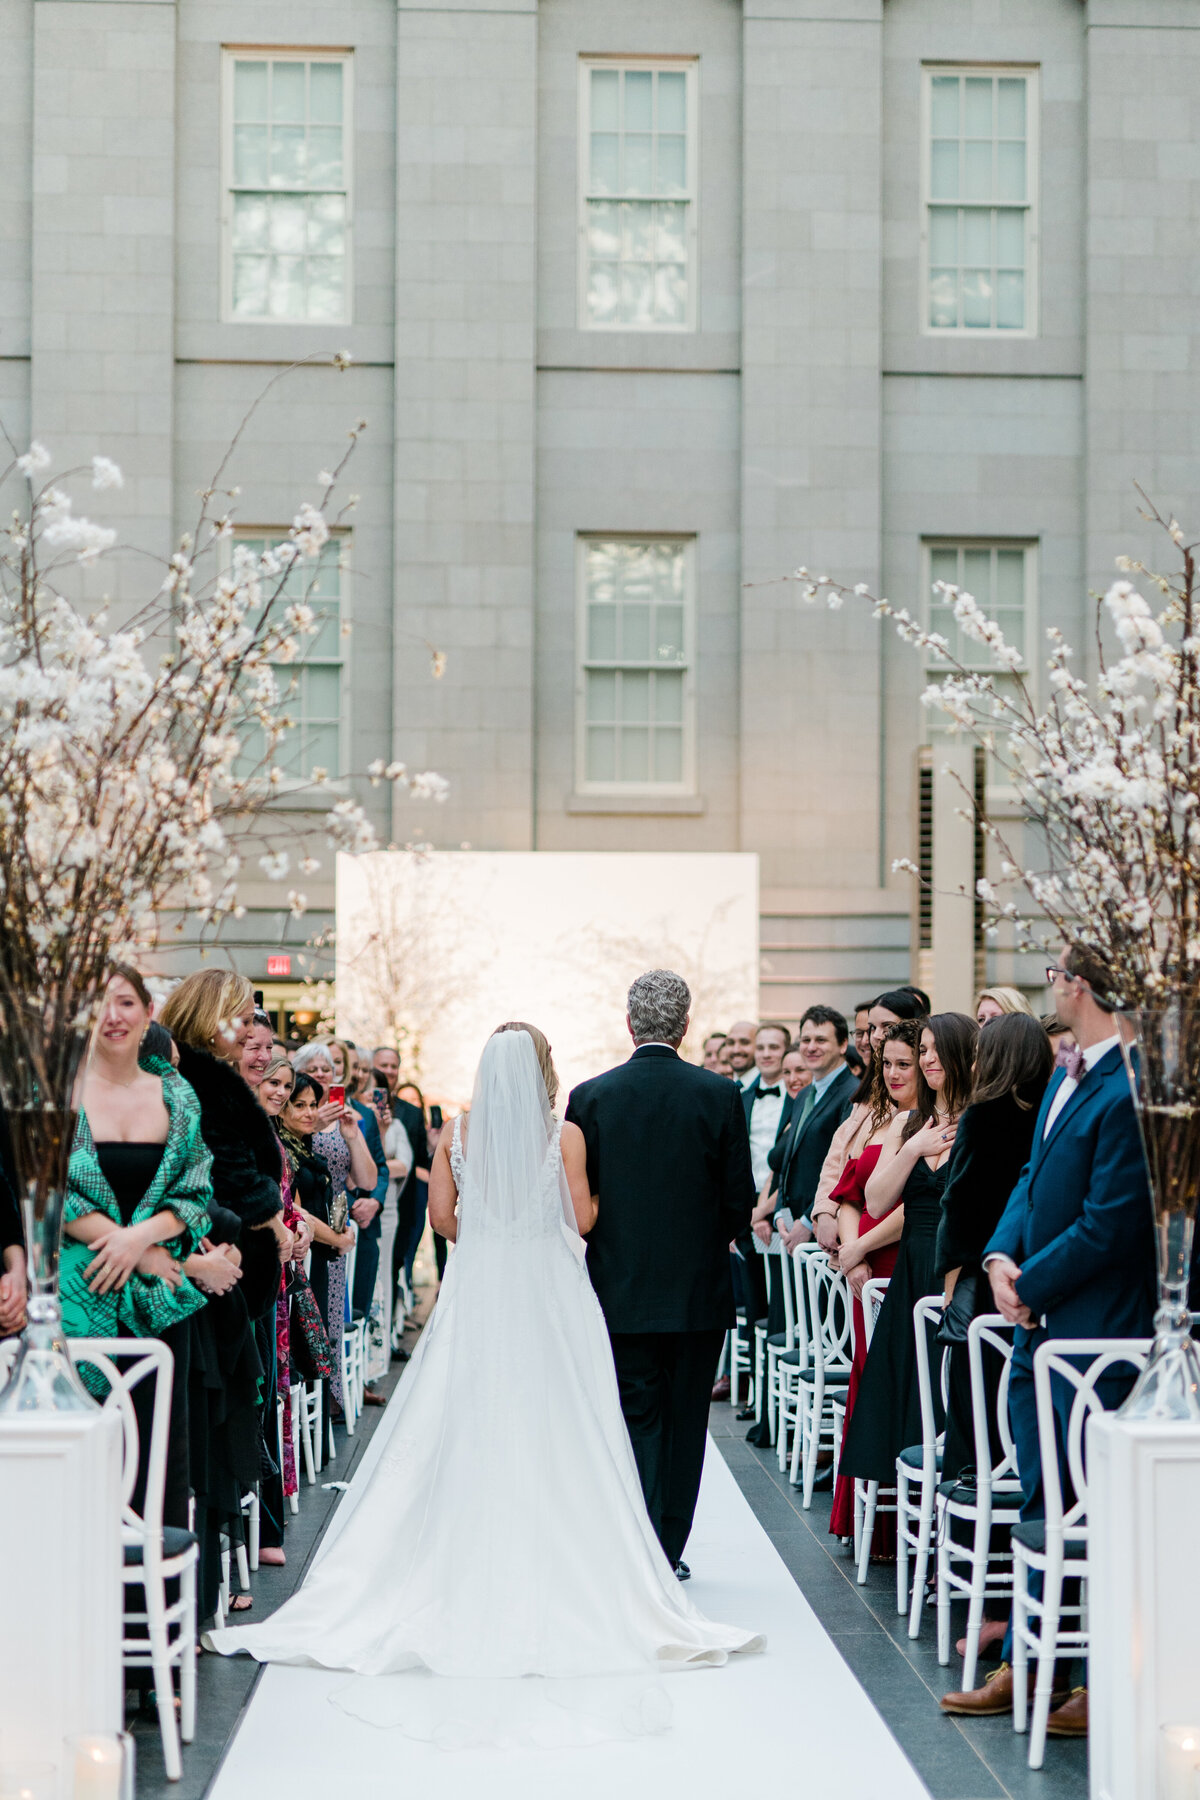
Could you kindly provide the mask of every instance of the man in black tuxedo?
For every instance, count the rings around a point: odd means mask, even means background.
[[[811,1226],[802,1225],[814,1202],[822,1168],[836,1130],[846,1116],[859,1082],[845,1061],[849,1032],[845,1017],[827,1005],[810,1006],[801,1022],[799,1042],[804,1064],[813,1079],[797,1099],[787,1133],[778,1146],[778,1177],[772,1212],[791,1210],[794,1224],[783,1232],[785,1247],[790,1250],[811,1235]]]
[[[672,971],[656,970],[637,978],[628,994],[627,1023],[636,1049],[627,1063],[575,1088],[565,1116],[585,1133],[590,1190],[598,1197],[598,1219],[589,1237],[588,1266],[610,1333],[622,1404],[650,1516],[671,1564],[685,1576],[681,1558],[690,1531],[702,1472],[710,1395],[725,1333],[736,1322],[727,1246],[747,1228],[755,1197],[742,1095],[735,1084],[680,1059],[677,1050],[687,1028],[691,996],[685,981]]]

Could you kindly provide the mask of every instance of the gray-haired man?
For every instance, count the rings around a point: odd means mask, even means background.
[[[628,1062],[574,1089],[565,1115],[585,1133],[590,1189],[599,1199],[598,1220],[589,1237],[588,1268],[609,1328],[622,1404],[649,1512],[665,1552],[680,1574],[702,1474],[710,1395],[725,1332],[736,1321],[727,1245],[747,1229],[755,1197],[744,1108],[739,1086],[682,1060],[676,1052],[687,1028],[691,996],[681,976],[657,969],[638,978],[628,992],[627,1021],[635,1048]]]

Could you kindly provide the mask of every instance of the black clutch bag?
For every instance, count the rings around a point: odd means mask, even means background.
[[[948,1306],[944,1310],[941,1322],[936,1333],[937,1342],[943,1345],[963,1345],[967,1343],[969,1326],[975,1316],[981,1272],[960,1273]]]

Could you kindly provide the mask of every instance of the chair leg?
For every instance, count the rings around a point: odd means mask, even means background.
[[[1057,1653],[1057,1639],[1061,1610],[1062,1570],[1048,1568],[1044,1577],[1037,1660],[1037,1673],[1030,1734],[1028,1764],[1031,1769],[1039,1769],[1043,1763],[1048,1719],[1051,1708],[1053,1683]]]
[[[800,1484],[805,1424],[806,1393],[803,1384],[797,1381],[792,1452],[789,1472],[791,1485],[796,1486]]]
[[[250,1572],[247,1548],[244,1543],[239,1543],[236,1549],[236,1563],[240,1590],[247,1593],[250,1588]]]
[[[184,1567],[180,1577],[180,1593],[182,1602],[180,1626],[181,1637],[180,1664],[180,1733],[184,1743],[191,1743],[195,1737],[197,1660],[196,1651],[197,1625],[196,1561],[194,1554]]]
[[[903,1464],[897,1463],[897,1478],[896,1522],[897,1526],[896,1587],[897,1614],[902,1616],[908,1611],[909,1543],[910,1510],[909,1505],[909,1484],[906,1470]]]
[[[857,1476],[854,1480],[853,1495],[853,1553],[856,1568],[861,1554],[864,1503],[865,1499],[865,1483]]]
[[[1026,1637],[1030,1617],[1027,1605],[1029,1566],[1022,1560],[1014,1558],[1013,1617],[1013,1731],[1024,1734],[1028,1720],[1028,1648]]]
[[[220,1605],[223,1612],[228,1613],[230,1605],[231,1593],[231,1559],[228,1541],[223,1541],[220,1558],[221,1564]]]
[[[857,1574],[858,1585],[865,1585],[868,1578],[871,1548],[878,1503],[879,1483],[874,1480],[867,1482],[862,1531]]]
[[[261,1540],[261,1508],[260,1489],[257,1483],[253,1490],[249,1518],[249,1564],[252,1572],[257,1572],[259,1567]]]
[[[990,1534],[990,1516],[986,1523],[982,1517],[976,1517],[970,1564],[971,1571],[966,1640],[961,1685],[962,1691],[972,1691],[975,1687],[988,1565],[988,1554]]]
[[[939,1521],[937,1556],[938,1587],[937,1592],[937,1653],[940,1666],[948,1666],[950,1660],[951,1638],[950,1585],[949,1579],[950,1561],[949,1516]]]
[[[174,1703],[174,1693],[165,1610],[165,1593],[161,1575],[150,1576],[150,1571],[145,1569],[143,1590],[146,1599],[147,1627],[165,1771],[168,1781],[179,1781],[182,1769],[179,1732]]]
[[[909,1616],[909,1639],[916,1639],[920,1633],[930,1553],[934,1506],[934,1489],[928,1481],[922,1481],[917,1544],[913,1567],[911,1604]]]

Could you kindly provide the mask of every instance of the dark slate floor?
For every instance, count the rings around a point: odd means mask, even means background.
[[[957,1662],[943,1671],[936,1661],[932,1614],[919,1641],[908,1641],[905,1621],[895,1613],[893,1568],[873,1568],[867,1586],[858,1588],[849,1556],[828,1534],[829,1495],[816,1495],[810,1513],[801,1511],[798,1495],[775,1467],[774,1454],[750,1449],[728,1406],[715,1406],[711,1428],[746,1497],[827,1632],[880,1711],[895,1738],[937,1800],[1087,1800],[1086,1745],[1050,1742],[1043,1771],[1033,1772],[1026,1767],[1026,1740],[1016,1736],[1005,1718],[962,1723],[939,1714],[936,1698],[957,1684]],[[184,1752],[184,1777],[178,1785],[165,1782],[156,1720],[141,1716],[133,1726],[138,1752],[138,1800],[203,1800],[260,1675],[257,1664],[205,1654],[200,1658],[197,1738]],[[270,1612],[299,1585],[338,1497],[320,1486],[303,1488],[300,1514],[289,1522],[286,1538],[288,1562],[284,1569],[261,1568],[254,1580],[258,1611]],[[352,1440],[339,1433],[337,1460],[320,1474],[319,1482],[349,1480],[382,1413],[369,1408]],[[803,1695],[797,1695],[797,1717],[805,1730],[838,1728],[806,1717]],[[753,1721],[747,1721],[748,1771],[752,1779]],[[797,1759],[798,1786],[802,1789],[803,1749]],[[400,1376],[400,1365],[394,1365],[387,1392]]]
[[[936,1800],[1086,1800],[1088,1790],[1086,1744],[1081,1741],[1048,1741],[1043,1769],[1031,1772],[1026,1763],[1028,1740],[1015,1734],[1007,1717],[960,1722],[940,1713],[936,1700],[959,1684],[957,1657],[943,1670],[937,1662],[932,1610],[917,1641],[908,1640],[906,1619],[896,1613],[894,1565],[872,1567],[867,1585],[859,1588],[850,1553],[828,1534],[830,1495],[815,1494],[810,1512],[802,1511],[799,1493],[777,1469],[775,1453],[751,1449],[729,1406],[714,1406],[710,1426],[746,1497],[828,1634],[883,1716],[892,1733]],[[966,1613],[955,1608],[955,1637],[961,1635]],[[803,1717],[803,1697],[798,1697],[798,1716]]]

